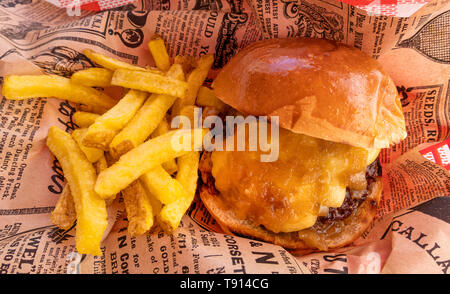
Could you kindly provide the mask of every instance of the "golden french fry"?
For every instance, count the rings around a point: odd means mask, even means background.
[[[71,77],[71,81],[74,83],[90,87],[107,87],[111,86],[112,71],[104,68],[89,68],[87,69],[81,70],[74,73]]]
[[[216,108],[220,110],[224,109],[226,106],[223,102],[218,99],[213,90],[207,87],[203,86],[199,88],[198,94],[196,100],[196,104],[199,106],[208,107],[212,107]]]
[[[116,101],[104,93],[97,90],[96,89],[73,83],[69,79],[54,75],[39,75],[33,76],[27,75],[19,76],[13,75],[5,77],[3,85],[2,93],[7,99],[18,100],[40,97],[55,97],[77,103],[83,104],[101,109],[110,109],[116,102]]]
[[[188,88],[185,96],[183,100],[183,105],[191,105],[195,104],[195,100],[200,87],[202,86],[205,80],[214,61],[214,56],[210,54],[204,55],[199,59],[197,67],[190,73],[187,79],[188,84]]]
[[[174,59],[174,64],[178,64],[182,65],[183,70],[185,74],[187,74],[191,72],[197,65],[197,62],[193,56],[185,56],[177,55]]]
[[[144,183],[140,179],[142,186],[146,192],[146,194],[150,203],[150,207],[151,205],[154,218],[153,216],[153,224],[149,231],[151,231],[157,228],[159,224],[158,217],[159,219],[159,212],[161,211],[162,207],[162,203],[153,195],[149,192]]]
[[[166,171],[159,165],[155,167],[143,174],[140,178],[142,182],[150,193],[156,198],[163,204],[168,204],[173,202],[182,197],[185,192],[182,185],[176,180]]]
[[[159,225],[159,214],[162,208],[162,203],[147,190],[146,190],[148,198],[153,211],[154,221],[153,225],[151,229],[152,230]],[[145,190],[145,185],[143,185],[142,186]]]
[[[78,110],[84,112],[86,112],[100,115],[105,113],[109,108],[108,109],[104,108],[95,107],[82,104],[79,104],[78,106]]]
[[[150,71],[156,73],[163,74],[161,71],[150,69],[145,68],[130,64],[111,57],[108,57],[102,54],[95,52],[91,50],[84,50],[84,54],[92,61],[98,64],[107,69],[114,71],[118,69],[126,69],[138,71]]]
[[[161,226],[166,232],[171,233],[178,227],[183,216],[193,201],[195,195],[198,176],[199,152],[193,151],[181,156],[177,159],[178,165],[178,169],[175,181],[181,185],[184,189],[184,193],[177,195],[176,200],[166,203],[161,209],[158,218]],[[186,105],[181,110],[179,114],[189,118],[192,126],[195,121],[194,117],[196,114],[194,105]],[[155,171],[153,170],[145,175]]]
[[[166,71],[170,68],[170,60],[164,41],[160,36],[156,35],[151,38],[151,39],[148,44],[149,49],[152,55],[156,65],[159,70]]]
[[[164,118],[167,112],[173,104],[176,99],[176,97],[160,94],[152,94],[129,122],[113,139],[110,144],[110,150],[113,157],[117,158],[119,157],[130,149],[137,146],[145,141],[157,127]],[[180,65],[173,65],[169,70],[167,74],[170,78],[181,79],[185,78]]]
[[[196,108],[198,108],[194,105],[187,105],[182,108],[179,114],[184,117],[188,118],[190,122],[190,125],[186,126],[183,126],[182,121],[179,127],[184,127],[182,128],[191,127],[193,128],[197,126],[193,125],[196,123],[195,118],[195,116],[199,114],[199,112],[196,112]]]
[[[121,191],[124,202],[128,220],[128,231],[131,236],[136,236],[141,235],[150,230],[153,225],[154,218],[152,204],[150,197],[147,190],[143,186],[139,179],[138,179]],[[115,160],[107,152],[105,161],[109,162],[109,165],[114,164]],[[108,201],[111,199],[107,199],[104,201]]]
[[[173,174],[177,171],[178,167],[175,159],[173,159],[163,163],[162,166],[168,173],[172,175]]]
[[[122,149],[129,149],[128,146],[135,147],[144,142],[158,125],[167,111],[172,105],[176,98],[168,95],[162,95],[152,94],[125,127],[113,138],[110,144],[110,150],[112,155],[117,158],[124,153]]]
[[[197,67],[191,71],[187,79],[188,86],[185,95],[182,99],[178,99],[175,104],[172,110],[172,118],[178,115],[183,107],[189,105],[194,105],[196,100],[197,94],[200,88],[203,84],[214,61],[214,56],[209,54],[208,55],[204,55],[199,59]]]
[[[164,135],[151,139],[147,141],[121,156],[117,162],[99,174],[95,187],[95,191],[102,197],[107,197],[110,195],[116,194],[142,175],[151,169],[167,161],[185,154],[191,150],[201,149],[203,138],[206,132],[201,129],[193,130],[187,129],[172,131]]]
[[[180,223],[181,219],[184,215],[192,202],[188,197],[181,197],[181,198],[172,203],[162,207],[158,217],[159,222],[161,227],[165,232],[169,234],[173,232],[173,231],[177,229]]]
[[[113,139],[119,132],[134,116],[144,102],[148,95],[147,93],[131,89],[115,106],[99,117],[95,121],[88,129],[87,133],[83,140],[83,144],[86,146],[99,148],[106,151],[109,150],[109,145]]]
[[[116,162],[116,160],[108,153],[110,152],[104,152],[104,156],[97,161],[94,165],[94,166],[96,170],[97,176],[104,170],[105,170],[110,166]],[[111,205],[118,195],[120,198],[120,192],[113,195],[111,195],[105,198],[106,205]]]
[[[76,214],[75,207],[71,193],[70,188],[68,184],[66,184],[63,189],[62,193],[59,197],[54,209],[51,214],[50,218],[53,224],[62,229],[67,230],[73,225],[76,219]]]
[[[166,231],[171,232],[177,228],[183,216],[191,204],[195,196],[198,177],[199,152],[190,152],[178,158],[178,170],[176,178],[176,181],[180,183],[185,192],[182,194],[174,201],[162,207],[159,217],[161,225]]]
[[[103,150],[96,148],[88,147],[83,144],[83,141],[86,135],[88,130],[85,128],[81,128],[79,129],[75,129],[72,133],[72,138],[76,141],[78,145],[85,155],[88,160],[92,163],[94,163],[98,161],[103,155],[104,154]]]
[[[102,156],[94,163],[94,167],[96,171],[97,175],[102,171],[106,169],[108,166],[107,159],[106,161],[105,153],[102,153]]]
[[[154,138],[165,134],[170,131],[170,128],[166,117],[165,115],[159,124],[156,128],[151,134],[151,137]]]
[[[152,207],[148,196],[140,181],[136,180],[123,190],[122,189],[122,194],[129,224],[128,225],[128,231],[131,236],[135,236],[142,235],[148,231],[153,225],[153,219],[154,219]]]
[[[162,135],[165,134],[170,131],[169,125],[165,116],[163,119],[155,130],[151,135],[151,139]],[[162,166],[169,174],[174,174],[177,170],[177,164],[175,159],[173,159],[163,163]]]
[[[128,70],[126,69],[119,69],[114,72],[111,84],[115,85],[138,90],[159,94],[164,94],[177,97],[184,97],[188,85],[186,82],[175,79],[150,72]]]
[[[93,124],[94,122],[100,115],[95,113],[80,111],[78,111],[73,114],[73,120],[77,126],[78,126],[81,128],[86,128]]]
[[[178,64],[173,64],[169,69],[167,72],[166,76],[180,81],[185,81],[185,74],[183,70],[182,65]]]
[[[181,184],[188,193],[193,197],[196,191],[196,187],[198,178],[198,167],[199,163],[200,153],[195,151],[192,151],[178,158],[179,171],[177,174],[176,178]]]
[[[84,254],[101,255],[100,245],[102,236],[107,226],[107,214],[105,201],[99,197],[94,191],[94,187],[96,179],[96,173],[92,163],[89,162],[84,154],[70,135],[57,127],[50,127],[47,139],[47,146],[61,164],[65,178],[70,186],[71,192],[75,206],[77,218],[76,237],[76,248],[79,253]]]

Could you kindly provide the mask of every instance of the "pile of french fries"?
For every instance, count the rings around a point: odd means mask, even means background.
[[[195,146],[190,150],[175,150],[171,140],[198,132],[205,133],[203,129],[171,129],[169,122],[176,115],[192,111],[194,105],[220,110],[224,105],[214,96],[213,91],[203,85],[214,59],[213,55],[204,55],[197,60],[188,56],[176,56],[171,63],[163,38],[154,35],[149,42],[149,48],[157,68],[135,66],[89,50],[83,53],[100,67],[81,70],[73,74],[70,79],[54,75],[20,76],[5,76],[2,93],[7,99],[17,100],[40,97],[54,97],[80,104],[72,118],[78,127],[70,134],[55,126],[50,127],[47,139],[47,146],[61,164],[66,180],[66,184],[51,215],[51,222],[63,229],[68,229],[76,223],[76,249],[81,254],[101,255],[100,245],[103,234],[108,224],[106,207],[117,197],[123,197],[128,221],[128,231],[131,236],[143,235],[158,225],[170,234],[179,226],[181,219],[194,199],[198,177],[199,150],[200,146]],[[125,89],[123,97],[119,100],[111,98],[102,89],[118,85]]]

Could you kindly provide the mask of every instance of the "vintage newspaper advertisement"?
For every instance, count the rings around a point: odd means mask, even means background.
[[[50,214],[65,184],[61,167],[46,147],[45,141],[49,127],[55,125],[68,131],[78,128],[72,119],[77,105],[53,98],[39,98],[17,101],[0,99],[0,273],[261,273],[450,273],[450,186],[448,140],[450,133],[450,3],[446,1],[432,1],[409,17],[398,17],[375,14],[335,0],[250,0],[246,1],[216,0],[141,0],[116,8],[99,12],[80,10],[79,15],[40,0],[20,1],[10,0],[0,2],[0,78],[13,74],[55,74],[67,77],[79,70],[95,66],[82,52],[86,48],[140,66],[155,65],[146,45],[153,34],[160,34],[167,43],[170,56],[214,54],[215,60],[207,82],[211,81],[217,73],[239,50],[256,41],[265,38],[290,38],[300,36],[331,39],[356,47],[377,59],[392,77],[400,94],[406,120],[408,136],[404,141],[381,153],[384,189],[377,217],[367,232],[351,246],[337,250],[297,256],[278,246],[229,234],[223,231],[197,198],[193,203],[176,231],[169,236],[157,227],[145,236],[131,237],[127,232],[127,219],[122,199],[118,197],[108,209],[109,228],[104,233],[100,256],[81,255],[75,251],[75,226],[65,231],[50,223]],[[438,161],[430,159],[433,154],[443,155]],[[121,94],[109,89],[112,96]]]

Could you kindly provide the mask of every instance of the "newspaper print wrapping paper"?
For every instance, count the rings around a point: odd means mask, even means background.
[[[75,252],[74,236],[76,228],[61,231],[50,222],[50,214],[64,185],[64,177],[60,166],[44,145],[49,126],[56,125],[69,131],[77,127],[71,119],[76,107],[65,101],[49,98],[20,101],[0,99],[0,273],[450,273],[450,199],[449,174],[443,162],[448,162],[449,113],[450,51],[450,3],[446,1],[432,1],[409,18],[375,15],[335,0],[221,1],[138,1],[119,8],[98,12],[82,11],[80,16],[68,16],[65,10],[43,1],[17,1],[0,7],[0,75],[48,73],[69,76],[74,72],[95,65],[81,53],[86,47],[140,66],[154,65],[146,44],[154,32],[162,35],[169,47],[171,56],[182,54],[197,56],[207,53],[215,53],[215,60],[209,81],[238,50],[259,39],[302,36],[333,39],[356,47],[378,59],[393,78],[401,95],[407,124],[408,137],[405,141],[381,153],[384,189],[377,218],[366,233],[349,247],[301,256],[294,256],[279,246],[225,234],[199,201],[194,201],[175,234],[167,235],[157,229],[145,236],[131,237],[127,234],[127,222],[123,204],[118,197],[109,208],[109,226],[104,235],[101,256],[85,256]],[[431,161],[428,149],[442,155],[442,161]],[[111,95],[120,95],[109,89]]]

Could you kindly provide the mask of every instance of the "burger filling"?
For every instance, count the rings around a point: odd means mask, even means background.
[[[280,129],[279,134],[279,155],[278,160],[271,162],[261,162],[261,151],[214,151],[211,155],[212,167],[211,172],[215,182],[215,186],[223,200],[235,213],[237,218],[246,219],[275,233],[299,231],[313,226],[319,218],[325,219],[332,214],[338,217],[343,214],[339,209],[346,205],[357,205],[367,189],[366,167],[378,157],[379,151],[354,147],[349,145],[332,142]]]

